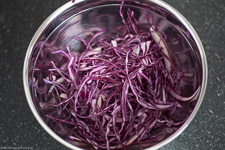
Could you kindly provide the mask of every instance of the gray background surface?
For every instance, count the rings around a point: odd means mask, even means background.
[[[33,35],[39,26],[44,20],[48,16],[57,8],[66,2],[66,0],[0,0],[0,149],[9,148],[41,150],[68,150],[63,146],[57,142],[49,135],[44,131],[34,117],[29,108],[24,94],[22,82],[22,72],[23,62],[28,45]],[[219,55],[225,55],[225,0],[165,0],[183,14],[192,24],[198,33],[203,43],[207,55],[209,71],[209,78],[207,91],[202,106],[190,126],[174,141],[162,148],[162,150],[225,150],[225,59]],[[217,81],[216,77],[220,78],[221,82]]]

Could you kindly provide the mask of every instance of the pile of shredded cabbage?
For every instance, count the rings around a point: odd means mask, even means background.
[[[164,41],[156,26],[150,26],[148,32],[144,32],[139,29],[132,10],[128,9],[126,16],[123,13],[123,1],[120,10],[121,17],[124,24],[123,29],[116,39],[107,40],[100,37],[106,32],[102,31],[98,32],[88,41],[76,36],[71,37],[84,45],[83,53],[79,54],[71,52],[68,46],[63,49],[57,49],[49,47],[44,49],[52,56],[52,60],[37,62],[32,84],[36,96],[41,109],[45,111],[45,116],[48,120],[69,128],[64,138],[74,141],[81,141],[90,144],[96,149],[123,149],[132,144],[151,142],[157,142],[165,134],[163,130],[159,132],[153,132],[160,128],[178,127],[184,123],[188,116],[174,120],[173,115],[178,110],[182,110],[182,103],[196,100],[199,90],[198,90],[190,97],[183,97],[179,95],[179,83],[182,79],[183,73],[176,69],[170,60],[170,56]]]

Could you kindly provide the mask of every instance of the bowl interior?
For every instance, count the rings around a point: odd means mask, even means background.
[[[38,67],[35,65],[44,60],[51,60],[53,56],[46,51],[49,47],[57,49],[64,49],[68,46],[72,52],[81,53],[82,45],[80,42],[71,38],[73,36],[79,36],[86,40],[90,39],[90,35],[102,30],[106,31],[102,36],[110,40],[114,38],[120,30],[120,27],[123,23],[119,13],[120,5],[120,1],[84,1],[74,5],[72,5],[48,24],[37,39],[34,45],[29,58],[28,79],[30,86],[30,92],[32,99],[37,111],[42,119],[46,124],[50,128],[60,137],[75,146],[86,149],[91,147],[84,143],[73,141],[66,139],[68,132],[68,127],[64,126],[63,124],[48,120],[44,115],[47,114],[57,115],[54,109],[45,109],[44,105],[54,100],[50,98],[48,99],[44,98],[32,85],[38,81],[46,78],[44,74],[40,75],[36,69]],[[150,1],[146,1],[141,3],[138,1],[126,1],[123,10],[126,13],[127,8],[133,10],[139,26],[148,32],[151,26],[154,25],[158,26],[158,30],[163,36],[169,52],[169,54],[173,63],[180,71],[184,73],[182,81],[179,86],[181,87],[179,92],[183,96],[187,97],[192,95],[198,88],[202,86],[203,70],[201,55],[194,39],[190,32],[178,19],[178,18],[164,8]],[[172,127],[158,130],[165,130],[165,134],[160,141],[153,143],[148,143],[137,145],[132,145],[127,149],[143,149],[155,145],[173,135],[180,127]],[[181,103],[184,109],[177,111],[174,117],[180,118],[184,118],[191,115],[198,101],[186,103]],[[45,86],[39,81],[38,86]]]

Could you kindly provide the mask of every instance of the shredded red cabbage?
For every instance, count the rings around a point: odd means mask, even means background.
[[[109,41],[101,37],[105,31],[98,32],[88,41],[76,36],[70,38],[81,42],[84,46],[83,53],[79,54],[71,52],[69,47],[62,49],[58,49],[49,47],[45,49],[47,54],[52,56],[53,60],[49,61],[36,62],[33,80],[33,86],[36,96],[44,101],[37,100],[48,121],[52,121],[65,127],[67,131],[63,138],[73,141],[81,141],[90,144],[96,149],[123,149],[132,144],[150,142],[158,142],[162,140],[166,137],[166,130],[158,130],[162,128],[169,129],[175,127],[180,127],[186,120],[190,112],[181,117],[177,114],[183,110],[182,103],[196,100],[199,93],[199,88],[191,97],[182,97],[179,93],[179,84],[182,80],[183,73],[178,70],[172,63],[170,57],[165,41],[158,31],[156,26],[151,26],[148,32],[143,32],[138,26],[134,16],[134,12],[128,9],[126,17],[123,13],[123,1],[120,9],[120,13],[124,26],[124,30],[116,38]]]
[[[224,55],[222,54],[220,54],[220,58],[223,59],[224,59]]]
[[[218,82],[222,82],[222,80],[218,77],[216,77],[216,78]]]

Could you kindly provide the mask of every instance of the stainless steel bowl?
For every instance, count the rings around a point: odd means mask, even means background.
[[[34,115],[43,128],[53,137],[58,141],[71,149],[82,149],[66,141],[55,133],[50,127],[48,127],[41,116],[41,113],[36,109],[31,90],[29,81],[32,81],[32,70],[40,50],[36,47],[37,43],[44,41],[58,47],[63,47],[69,44],[75,52],[77,46],[69,40],[72,35],[80,34],[80,31],[98,26],[104,27],[108,30],[113,30],[115,26],[116,26],[122,23],[119,21],[105,23],[104,18],[112,18],[109,20],[119,20],[115,16],[119,16],[118,9],[122,0],[76,0],[75,4],[69,2],[58,9],[44,21],[44,22],[39,28],[33,37],[28,48],[24,63],[23,77],[24,87],[28,103]],[[142,17],[146,17],[145,15],[149,13],[155,17],[146,21],[151,24],[157,24],[161,26],[161,32],[168,33],[171,38],[175,38],[182,37],[178,44],[170,44],[170,49],[177,49],[176,53],[182,53],[185,45],[188,54],[180,55],[176,58],[182,61],[182,65],[187,64],[189,65],[188,70],[193,70],[193,76],[195,84],[193,88],[198,85],[201,86],[200,94],[193,111],[185,123],[176,131],[164,140],[146,149],[157,149],[172,141],[174,139],[184,131],[196,114],[202,102],[206,89],[208,72],[207,69],[207,62],[203,46],[196,32],[187,20],[176,10],[165,2],[158,0],[125,0],[125,7],[129,6],[140,14],[139,19],[143,21]],[[104,13],[103,17],[98,17],[100,13]],[[51,37],[57,37],[60,39],[55,39]],[[169,39],[167,39],[167,43],[169,44]],[[80,19],[80,23],[76,22]],[[181,48],[181,51],[177,50]],[[176,52],[170,52],[173,54]],[[139,146],[140,149],[143,146]],[[88,150],[88,147],[84,148]]]

